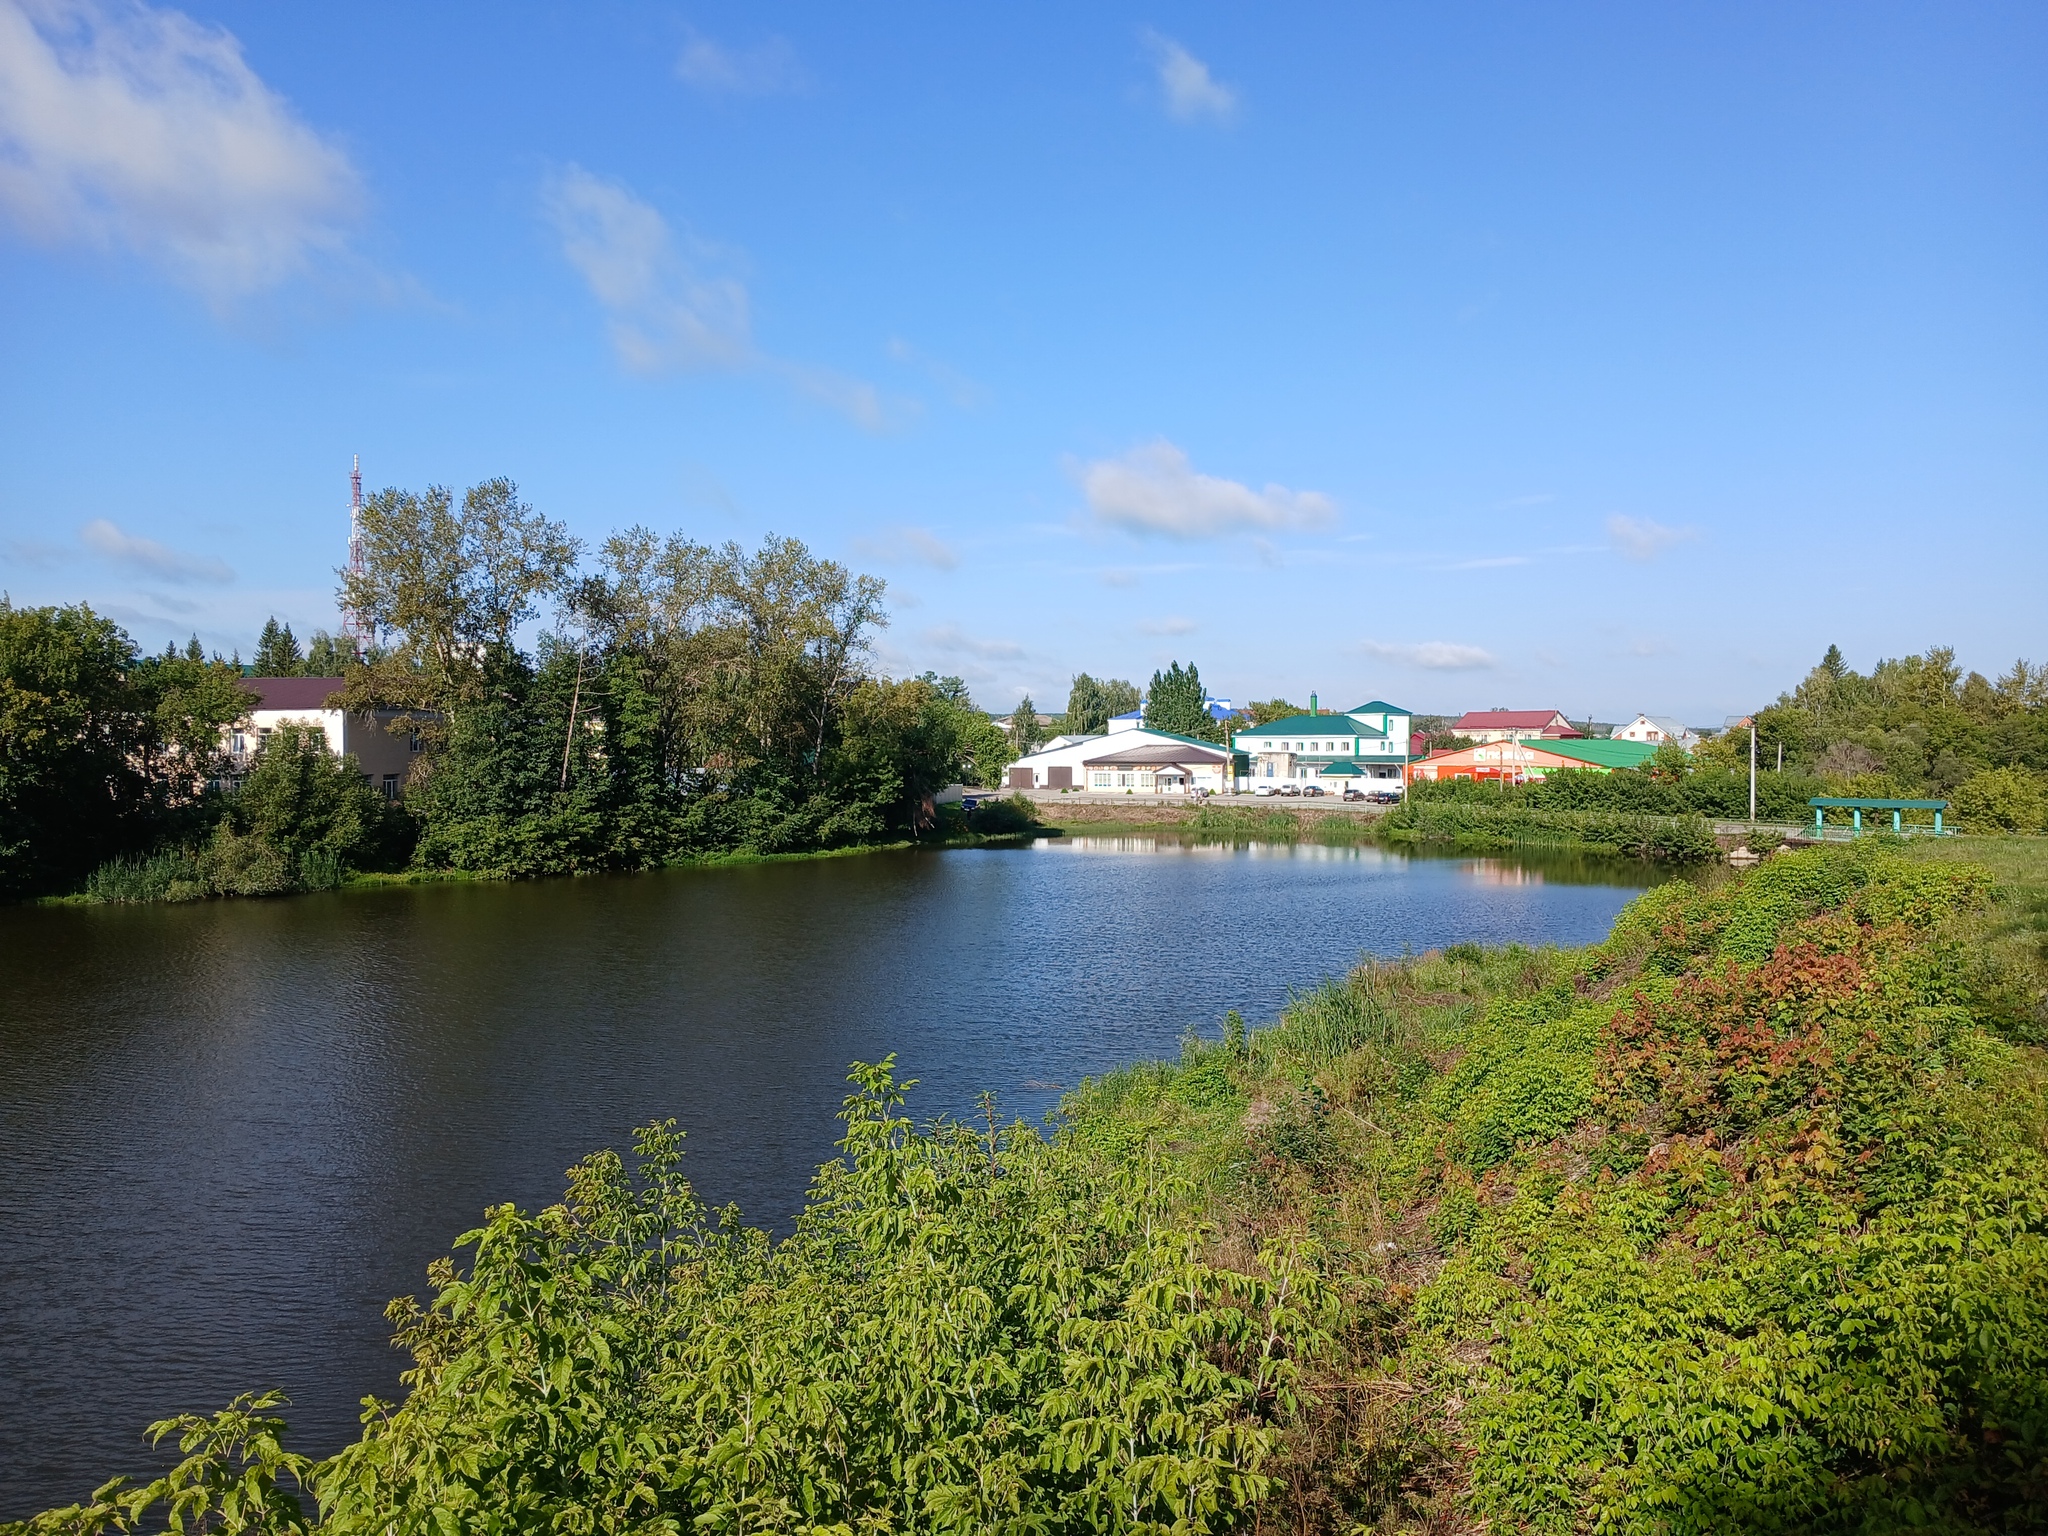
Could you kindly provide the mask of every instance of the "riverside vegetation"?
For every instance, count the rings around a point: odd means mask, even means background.
[[[1948,847],[1861,845],[1776,855],[1747,876],[1662,886],[1632,903],[1605,942],[1579,951],[1459,948],[1361,969],[1296,998],[1275,1027],[1187,1043],[1181,1056],[1084,1084],[1049,1137],[1019,1124],[912,1123],[891,1062],[856,1069],[838,1161],[821,1170],[793,1235],[777,1243],[701,1206],[681,1175],[673,1127],[644,1128],[633,1166],[603,1152],[574,1168],[564,1202],[534,1215],[501,1206],[389,1314],[413,1362],[403,1403],[367,1403],[361,1439],[320,1462],[290,1451],[274,1395],[156,1426],[183,1454],[175,1469],[14,1527],[38,1535],[178,1526],[223,1531],[1644,1531],[2037,1531],[2048,1518],[2048,932],[2048,876],[2035,843],[1994,844],[1998,877]]]

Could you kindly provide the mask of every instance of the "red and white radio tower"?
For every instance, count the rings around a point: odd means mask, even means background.
[[[351,500],[349,556],[349,574],[359,583],[364,573],[361,520],[362,506],[362,481],[359,455],[354,457],[351,479]],[[358,662],[365,660],[375,641],[375,624],[366,621],[358,609],[352,605],[344,608],[342,616],[342,634]]]

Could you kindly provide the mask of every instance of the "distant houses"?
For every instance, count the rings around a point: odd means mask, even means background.
[[[1611,733],[1612,739],[1649,743],[1654,745],[1675,744],[1690,752],[1698,746],[1702,738],[1699,733],[1673,717],[1640,714],[1628,723],[1615,727]]]
[[[1540,739],[1561,739],[1577,737],[1581,734],[1562,713],[1554,710],[1526,710],[1491,709],[1466,712],[1449,729],[1451,734],[1466,737],[1478,743]]]
[[[1342,711],[1325,711],[1311,694],[1309,710],[1234,731],[1227,746],[1146,727],[1141,709],[1113,717],[1102,735],[1061,735],[1007,765],[1004,786],[1016,790],[1164,794],[1207,792],[1401,791],[1410,783],[1460,779],[1521,784],[1566,771],[1609,772],[1642,766],[1669,742],[1691,750],[1702,737],[1672,717],[1641,715],[1624,725],[1578,728],[1559,710],[1488,709],[1466,712],[1440,734],[1467,738],[1471,744],[1452,750],[1428,750],[1428,737],[1414,731],[1412,711],[1379,699]],[[1229,700],[1212,700],[1210,713],[1219,720],[1230,717]]]

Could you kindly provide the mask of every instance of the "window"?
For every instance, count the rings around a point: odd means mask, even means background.
[[[1105,789],[1112,787],[1112,775],[1105,771],[1096,771],[1091,776],[1091,787]]]
[[[398,775],[394,773],[387,773],[383,776],[382,785],[383,797],[388,801],[395,801],[398,797],[398,788],[399,782]]]
[[[416,753],[421,750],[419,732],[416,728],[409,731],[408,736],[408,747],[411,752]]]
[[[247,750],[246,736],[243,730],[237,729],[232,733],[231,750],[235,755],[244,755]]]

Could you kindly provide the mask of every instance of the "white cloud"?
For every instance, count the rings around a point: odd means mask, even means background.
[[[808,86],[808,78],[789,43],[781,37],[771,37],[753,48],[731,48],[693,32],[677,61],[676,73],[683,81],[703,91],[736,95],[765,95],[802,92]]]
[[[1626,558],[1637,561],[1650,561],[1672,545],[1697,538],[1697,531],[1693,529],[1668,527],[1647,518],[1638,518],[1616,513],[1606,520],[1606,531],[1614,547]]]
[[[1277,530],[1321,525],[1335,518],[1335,506],[1328,497],[1313,491],[1297,492],[1273,483],[1258,491],[1245,484],[1192,471],[1186,452],[1163,439],[1133,449],[1121,458],[1097,460],[1082,466],[1079,475],[1084,493],[1099,521],[1140,534],[1158,534],[1187,539],[1214,537],[1242,531]]]
[[[969,635],[955,625],[947,624],[927,629],[921,637],[925,646],[938,652],[970,656],[982,660],[1013,660],[1022,658],[1026,654],[1023,646],[1014,641],[983,639]]]
[[[1431,671],[1483,670],[1493,667],[1497,663],[1492,654],[1477,646],[1438,640],[1410,643],[1364,642],[1362,647],[1368,654]]]
[[[91,550],[113,563],[161,580],[177,583],[225,584],[234,581],[234,571],[219,559],[181,553],[151,539],[127,533],[109,520],[97,518],[80,529],[80,538]]]
[[[1168,637],[1186,635],[1194,632],[1198,627],[1195,621],[1182,616],[1170,616],[1159,619],[1143,621],[1137,626],[1140,632],[1149,635]]]
[[[1214,79],[1207,65],[1176,41],[1150,31],[1144,37],[1152,53],[1167,112],[1180,121],[1191,121],[1206,117],[1227,121],[1236,111],[1237,93]]]
[[[679,370],[755,370],[776,375],[800,394],[834,409],[865,430],[881,432],[903,425],[917,413],[917,402],[888,399],[871,383],[813,364],[771,356],[757,349],[752,338],[749,293],[740,279],[716,268],[730,264],[733,254],[703,241],[678,242],[663,216],[624,185],[571,164],[545,178],[541,196],[542,210],[562,240],[563,252],[607,314],[607,333],[623,367],[649,376]]]
[[[911,525],[898,525],[872,537],[856,538],[853,542],[855,550],[869,558],[896,564],[923,564],[939,570],[949,571],[959,567],[958,552],[927,528]]]
[[[361,180],[344,151],[306,125],[249,67],[234,36],[174,11],[131,2],[103,8],[89,0],[0,0],[0,207],[29,237],[48,243],[127,248],[161,264],[217,303],[275,286],[305,269],[317,255],[339,253],[363,203]]]
[[[573,164],[546,179],[542,195],[544,211],[562,239],[564,253],[608,315],[608,333],[623,365],[636,372],[656,373],[678,368],[738,368],[753,359],[748,292],[736,278],[703,271],[679,251],[663,216],[621,184],[590,173]]]

